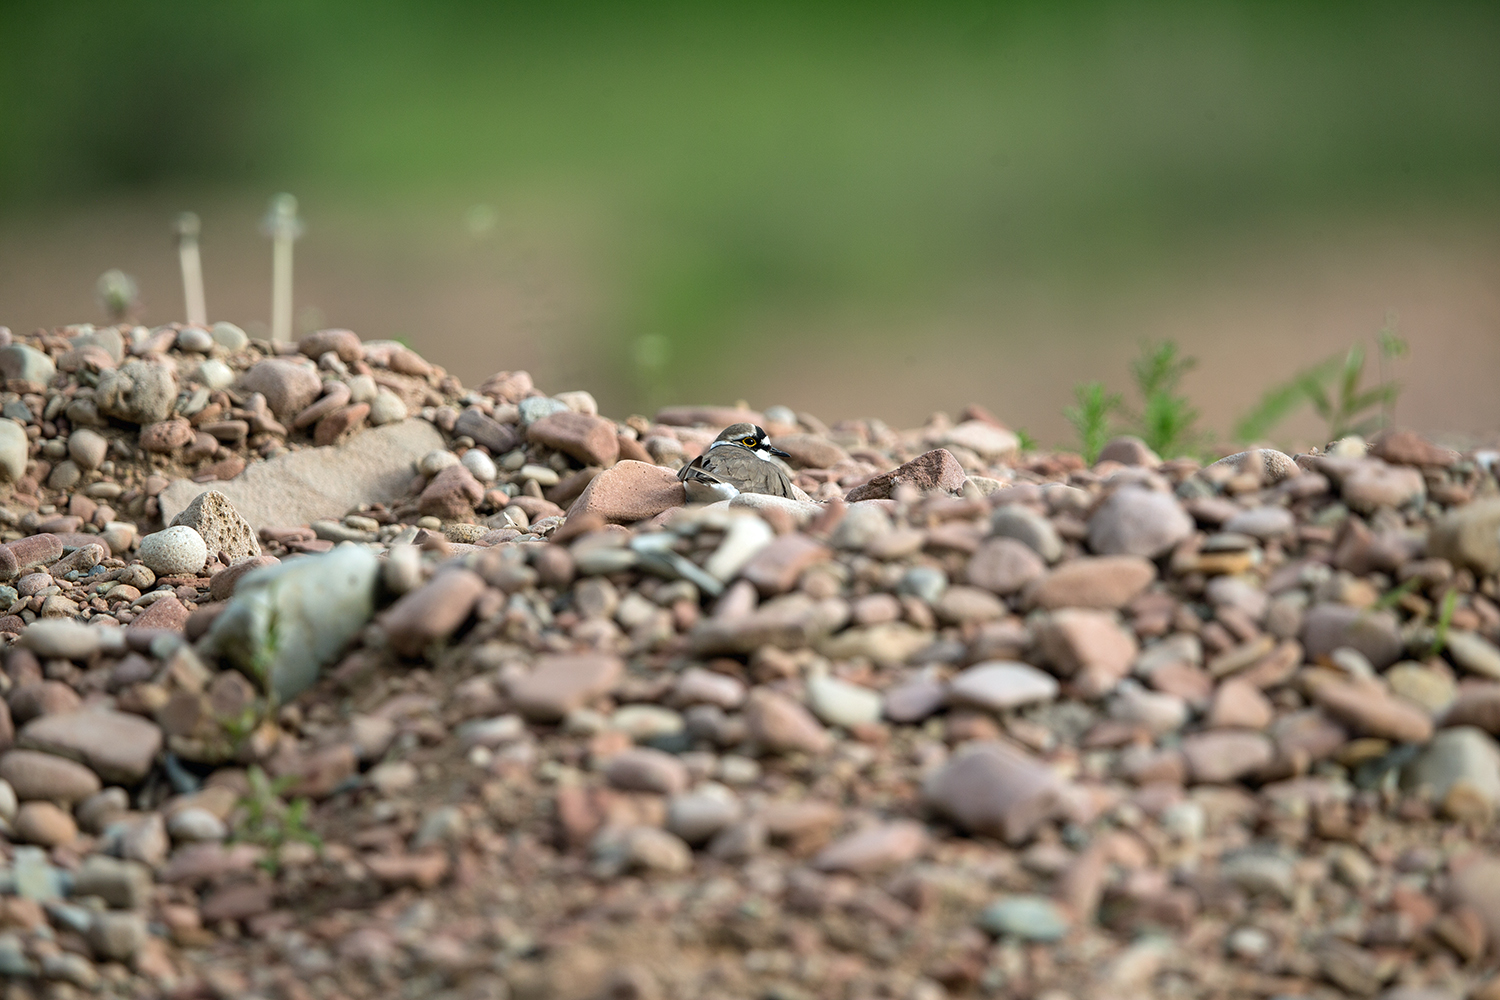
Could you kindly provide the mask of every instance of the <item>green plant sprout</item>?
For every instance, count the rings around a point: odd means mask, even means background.
[[[311,800],[301,796],[288,803],[283,796],[297,779],[291,775],[272,780],[260,766],[251,766],[247,773],[249,792],[238,802],[244,811],[244,817],[234,828],[234,840],[259,845],[267,849],[267,855],[260,864],[273,874],[278,869],[280,848],[285,844],[296,841],[304,842],[320,848],[322,844],[321,838],[309,828],[308,822],[311,809]]]
[[[1399,382],[1388,376],[1388,367],[1408,353],[1408,343],[1396,333],[1394,313],[1389,313],[1384,327],[1376,334],[1378,383],[1368,388],[1362,386],[1367,350],[1356,343],[1340,358],[1335,356],[1300,371],[1289,380],[1268,390],[1255,407],[1236,424],[1234,436],[1243,443],[1264,439],[1270,430],[1307,401],[1327,426],[1327,440],[1334,441],[1351,434],[1367,435],[1393,424],[1395,405],[1401,389]]]
[[[1438,620],[1435,626],[1432,645],[1429,652],[1429,656],[1436,656],[1440,654],[1446,645],[1453,615],[1456,609],[1458,597],[1457,589],[1447,591],[1440,607]]]
[[[1193,451],[1201,445],[1202,435],[1193,428],[1200,414],[1178,390],[1182,377],[1197,366],[1197,358],[1182,355],[1176,343],[1168,340],[1154,346],[1143,345],[1141,354],[1132,364],[1132,375],[1144,404],[1140,414],[1134,417],[1135,432],[1151,449],[1165,459],[1173,458]]]
[[[1038,448],[1038,442],[1025,428],[1017,428],[1015,432],[1018,442],[1018,447],[1021,452],[1035,452]]]
[[[1421,583],[1421,578],[1414,576],[1390,590],[1379,598],[1370,609],[1374,611],[1387,610],[1396,606],[1404,598],[1418,589]]]
[[[1110,414],[1122,407],[1122,397],[1116,393],[1107,393],[1102,382],[1094,381],[1076,387],[1074,392],[1078,405],[1064,409],[1064,415],[1074,427],[1079,439],[1081,452],[1086,462],[1091,465],[1096,461],[1100,451],[1111,436]]]

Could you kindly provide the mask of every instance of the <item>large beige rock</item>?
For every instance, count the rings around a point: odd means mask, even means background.
[[[252,528],[307,524],[319,519],[337,519],[364,503],[388,503],[406,496],[417,460],[428,452],[445,447],[441,433],[427,421],[412,419],[363,432],[335,446],[299,449],[250,466],[233,480],[202,484],[185,479],[172,482],[158,497],[164,521],[170,523],[199,495],[212,489],[221,493]]]
[[[261,550],[255,531],[235,509],[233,505],[222,492],[210,489],[200,494],[170,522],[171,526],[185,525],[194,529],[203,540],[210,554],[224,552],[232,563],[259,556]]]

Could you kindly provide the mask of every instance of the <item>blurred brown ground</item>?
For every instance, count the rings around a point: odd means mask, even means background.
[[[610,326],[616,281],[588,256],[589,237],[512,215],[512,225],[480,241],[463,231],[455,210],[411,205],[380,219],[312,205],[310,233],[297,247],[297,309],[301,326],[348,326],[368,339],[398,336],[472,386],[498,369],[527,368],[548,391],[587,388],[614,417],[669,401],[783,403],[830,420],[875,416],[895,426],[917,426],[932,412],[978,403],[1047,444],[1067,445],[1073,437],[1061,413],[1075,384],[1095,378],[1128,393],[1128,363],[1143,340],[1173,339],[1201,361],[1184,388],[1219,439],[1267,387],[1357,341],[1369,345],[1391,309],[1412,352],[1395,370],[1403,385],[1397,422],[1460,443],[1500,438],[1500,213],[1407,210],[1402,216],[1248,231],[1120,280],[1021,278],[1004,275],[887,313],[851,302],[846,309],[757,316],[724,335],[723,364],[676,374],[647,393],[621,361],[629,355]],[[252,328],[269,314],[269,247],[255,229],[261,205],[208,197],[191,206],[140,196],[75,206],[65,216],[0,221],[0,323],[17,330],[104,318],[91,290],[97,274],[118,266],[140,281],[144,323],[180,319],[181,293],[168,220],[184,206],[201,212],[209,315]],[[1280,427],[1274,436],[1287,446],[1321,443],[1318,422],[1304,414]]]

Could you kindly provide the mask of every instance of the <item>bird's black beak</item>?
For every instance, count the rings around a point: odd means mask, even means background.
[[[773,446],[768,443],[766,446],[770,453],[774,456],[781,458],[791,458],[790,454]]]

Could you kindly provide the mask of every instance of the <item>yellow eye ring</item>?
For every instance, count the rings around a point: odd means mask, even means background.
[[[753,448],[756,446],[757,442],[756,438],[752,437],[745,437],[741,443],[748,448]]]

